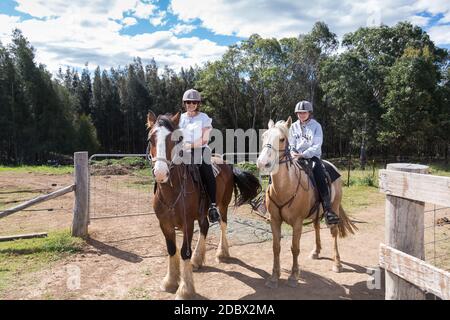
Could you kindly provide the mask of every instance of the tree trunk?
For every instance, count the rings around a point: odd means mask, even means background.
[[[450,148],[450,144],[447,144],[446,142],[444,149],[444,155],[445,161],[445,165],[448,165],[448,152]]]

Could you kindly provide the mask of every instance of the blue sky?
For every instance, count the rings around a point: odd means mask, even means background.
[[[133,57],[139,56],[145,63],[153,57],[159,66],[167,65],[176,70],[193,65],[202,65],[206,62],[216,60],[226,51],[228,46],[257,33],[264,37],[293,37],[309,32],[316,21],[323,21],[341,38],[345,33],[354,31],[360,27],[384,24],[393,25],[397,22],[407,20],[424,28],[439,47],[450,48],[450,0],[369,0],[364,2],[349,0],[292,1],[282,0],[208,0],[71,0],[0,0],[0,40],[4,45],[9,42],[12,28],[19,27],[37,50],[36,59],[54,72],[60,67],[82,68],[87,61],[92,69],[98,65],[103,68],[123,66],[132,61]]]

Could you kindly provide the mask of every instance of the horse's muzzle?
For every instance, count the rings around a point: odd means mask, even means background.
[[[165,183],[168,181],[169,175],[168,171],[162,170],[157,170],[153,169],[153,174],[157,183]]]

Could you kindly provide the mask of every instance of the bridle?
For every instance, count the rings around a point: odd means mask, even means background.
[[[149,138],[148,144],[146,150],[146,156],[147,160],[151,163],[156,163],[157,161],[161,161],[166,163],[169,168],[169,172],[172,167],[173,167],[174,163],[173,164],[173,159],[169,160],[164,157],[159,157],[157,156],[153,158],[150,153],[150,152],[152,145],[150,140]],[[183,141],[183,136],[180,136],[178,140],[178,141],[175,142],[175,147],[180,143]],[[180,152],[179,156],[183,156],[180,154],[184,151],[180,150]],[[154,169],[152,169],[152,172],[154,176]]]
[[[289,164],[294,165],[293,159],[291,155],[288,142],[283,150],[281,149],[278,150],[274,148],[272,144],[268,143],[262,146],[273,150],[278,152],[279,159],[278,164],[286,163],[287,170],[289,170]],[[273,202],[280,212],[286,206],[289,208],[296,197],[300,186],[306,191],[307,189],[301,185],[301,177],[298,177],[298,182],[294,193],[287,201],[282,204],[278,204],[273,198],[270,193],[271,187],[268,188],[267,191],[269,199]],[[284,153],[281,155],[280,157],[280,153]],[[309,183],[308,188],[309,190]],[[299,169],[302,170],[304,169]]]
[[[279,164],[290,162],[292,165],[292,157],[290,153],[289,145],[287,142],[284,149],[275,149],[272,144],[268,143],[264,145],[263,144],[263,148],[268,148],[273,150],[277,152],[279,157],[279,161],[278,164]],[[280,153],[284,153],[281,155],[280,157]]]
[[[283,151],[282,149],[276,150],[273,146],[272,144],[268,143],[262,146],[264,147],[262,148],[266,147],[273,150],[277,151],[279,153]]]

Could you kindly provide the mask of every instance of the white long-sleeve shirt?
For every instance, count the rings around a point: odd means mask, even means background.
[[[305,123],[307,124],[301,124],[299,119],[291,125],[290,130],[289,145],[290,143],[291,150],[302,154],[304,158],[311,158],[315,156],[319,158],[321,157],[321,148],[323,141],[323,133],[321,125],[314,119],[311,119]]]

